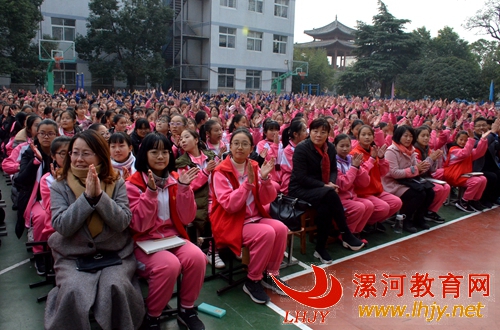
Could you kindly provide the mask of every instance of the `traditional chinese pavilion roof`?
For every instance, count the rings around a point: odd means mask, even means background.
[[[343,24],[338,21],[336,15],[335,21],[325,26],[318,28],[310,30],[305,30],[304,33],[316,39],[323,40],[331,39],[346,40],[354,40],[354,34],[356,30],[347,26]]]
[[[335,39],[331,40],[321,40],[309,42],[305,43],[295,44],[295,47],[302,48],[324,48],[328,50],[333,49],[348,51],[351,51],[356,48],[353,41],[348,41],[342,40]]]

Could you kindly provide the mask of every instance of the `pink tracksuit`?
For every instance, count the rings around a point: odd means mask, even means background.
[[[10,175],[13,175],[19,172],[20,168],[20,163],[22,155],[26,150],[30,147],[28,142],[24,142],[15,147],[12,151],[8,158],[5,158],[2,162],[2,168],[4,172]]]
[[[231,214],[235,213],[245,207],[246,211],[242,233],[242,245],[249,248],[250,256],[248,268],[248,278],[255,281],[261,280],[263,276],[263,272],[267,270],[268,274],[278,275],[280,266],[283,258],[287,240],[288,228],[281,222],[277,220],[261,217],[252,192],[253,185],[248,184],[245,165],[245,174],[241,176],[235,168],[233,168],[233,173],[238,179],[239,187],[232,187],[228,179],[221,173],[216,171],[213,175],[213,188],[214,196],[220,204],[222,208]],[[270,179],[264,181],[260,181],[259,197],[262,204],[268,204],[274,200],[276,196],[276,191]]]
[[[356,182],[357,186],[362,187],[368,185],[370,180],[368,173],[365,169],[361,167],[359,169],[351,165],[351,156],[347,155],[347,159],[343,159],[337,155],[337,167],[338,171],[336,183],[339,187],[339,195],[345,212],[347,225],[352,233],[360,233],[373,213],[374,209],[374,204],[366,198],[359,198],[354,191],[354,183]]]
[[[280,175],[278,181],[280,185],[279,191],[285,195],[289,194],[288,193],[288,189],[291,175],[293,167],[293,157],[294,151],[296,147],[291,140],[288,145],[284,148],[282,157],[280,163],[279,161],[280,167]]]
[[[472,171],[472,162],[477,159],[483,156],[487,150],[488,146],[487,139],[481,138],[476,148],[474,148],[475,142],[475,138],[469,138],[464,148],[456,147],[450,148],[447,161],[445,165],[447,167],[445,170],[445,177],[450,184],[456,186],[465,186],[466,188],[463,199],[467,201],[473,200],[474,201],[480,200],[487,183],[487,180],[485,176],[474,176],[466,179],[458,176]],[[455,175],[448,175],[448,173],[453,174]]]
[[[137,247],[133,250],[138,262],[137,272],[140,276],[148,280],[149,286],[149,292],[145,302],[150,316],[158,317],[171,298],[178,275],[182,274],[182,283],[179,295],[182,308],[192,308],[202,288],[206,267],[206,258],[202,251],[187,239],[184,245],[173,249],[156,252],[148,255]],[[170,212],[175,210],[172,206],[175,202],[178,216],[183,225],[187,225],[195,218],[196,206],[192,189],[188,186],[179,184],[176,196],[169,196],[169,187],[179,183],[170,175],[164,188],[157,187],[156,192],[147,188],[143,191],[129,180],[126,183],[132,217],[130,228],[135,232],[134,239],[138,240],[155,239],[179,234],[172,221]],[[147,175],[137,172],[133,176],[141,175],[143,180],[147,183]]]

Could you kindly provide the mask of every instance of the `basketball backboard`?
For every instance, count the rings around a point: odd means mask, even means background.
[[[76,59],[75,43],[73,41],[57,40],[39,39],[39,60],[42,61],[49,62],[53,61],[57,59],[62,63],[75,63]]]

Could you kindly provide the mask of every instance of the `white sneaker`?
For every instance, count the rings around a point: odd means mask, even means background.
[[[215,268],[220,269],[225,268],[225,264],[217,252],[214,255],[215,264]],[[210,264],[212,264],[212,252],[209,251],[206,256],[207,259]]]

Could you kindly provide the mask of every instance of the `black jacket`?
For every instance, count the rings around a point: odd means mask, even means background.
[[[497,135],[492,133],[487,136],[488,144],[488,149],[484,156],[479,158],[473,162],[473,171],[480,172],[484,170],[485,166],[490,169],[492,168],[496,168],[500,170],[500,168],[498,165],[498,159],[497,155],[500,150],[500,144],[499,139]],[[474,132],[474,137],[476,141],[474,146],[476,147],[481,137]]]
[[[295,197],[302,199],[310,203],[314,206],[318,205],[323,197],[331,188],[325,187],[322,178],[321,166],[322,158],[309,137],[296,146],[293,157],[293,167],[290,180],[289,189],[289,195]],[[336,150],[333,143],[327,142],[328,148],[327,152],[330,160],[330,182],[336,183],[337,175]]]

